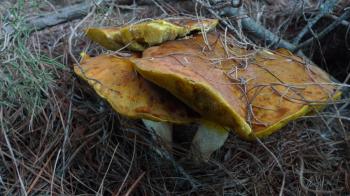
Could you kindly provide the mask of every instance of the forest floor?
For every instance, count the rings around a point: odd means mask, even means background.
[[[350,57],[349,24],[345,18],[327,35],[318,37],[319,33],[349,9],[347,1],[339,1],[329,10],[325,10],[323,1],[299,1],[295,0],[263,1],[245,1],[240,7],[247,9],[247,15],[220,15],[232,4],[224,3],[208,6],[207,1],[187,1],[146,0],[134,1],[100,1],[90,2],[57,0],[9,1],[0,0],[0,173],[0,195],[188,195],[303,195],[307,194],[324,195],[350,195],[350,124],[349,89]],[[141,122],[124,118],[116,113],[84,82],[77,78],[72,69],[73,64],[78,60],[81,50],[91,54],[100,54],[107,51],[91,42],[84,36],[83,29],[90,26],[118,26],[149,18],[161,18],[180,15],[190,17],[205,16],[211,18],[219,17],[221,21],[219,30],[236,36],[238,40],[273,49],[281,45],[256,34],[237,21],[249,17],[278,37],[297,46],[309,38],[316,37],[311,43],[304,45],[299,51],[333,76],[340,84],[344,93],[340,101],[330,105],[325,111],[307,116],[292,122],[278,132],[260,141],[245,142],[232,133],[222,149],[214,153],[208,163],[196,164],[186,156],[187,150],[174,150],[176,161],[171,161],[159,155],[154,149],[159,148]],[[63,9],[78,5],[81,12],[65,21],[50,25],[44,21],[41,27],[36,29],[30,26],[31,21],[57,14]],[[319,17],[300,40],[295,40],[306,25]]]

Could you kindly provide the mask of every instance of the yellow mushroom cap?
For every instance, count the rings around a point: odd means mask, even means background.
[[[122,115],[136,119],[146,119],[163,122],[178,123],[189,123],[195,120],[198,115],[170,94],[162,89],[147,81],[134,71],[132,62],[125,58],[121,58],[109,55],[102,55],[95,57],[89,57],[85,55],[80,65],[74,65],[74,70],[77,75],[89,83],[100,97],[104,98],[112,107],[115,110]]]
[[[314,105],[322,105],[331,100],[336,94],[334,85],[326,73],[316,67],[303,63],[300,58],[284,52],[273,52],[264,50],[257,53],[248,52],[241,49],[224,47],[219,35],[207,34],[208,46],[200,34],[192,38],[167,42],[159,46],[149,48],[144,51],[143,58],[133,60],[136,70],[145,78],[166,89],[206,118],[232,128],[242,137],[248,139],[266,136],[283,127],[290,121],[302,116],[311,111]],[[240,55],[248,55],[249,59],[238,60]]]
[[[201,31],[206,32],[212,31],[216,27],[219,22],[218,19],[197,18],[176,18],[166,20],[172,23],[186,28],[188,34],[192,32],[197,32]]]
[[[124,46],[120,43],[114,41],[115,37],[119,32],[120,28],[116,27],[98,28],[96,28],[92,27],[85,30],[86,35],[92,40],[96,42],[105,48],[111,50],[117,50],[123,47]]]
[[[135,24],[131,24],[123,27],[110,27],[96,28],[92,27],[85,30],[87,37],[103,46],[104,47],[111,50],[117,50],[125,47],[131,50],[136,51],[142,51],[150,46],[157,45],[170,40],[175,40],[176,38],[183,37],[189,34],[194,31],[200,31],[202,30],[206,32],[214,29],[218,22],[218,20],[212,19],[191,20],[189,19],[176,19],[162,20],[152,20],[139,23]]]

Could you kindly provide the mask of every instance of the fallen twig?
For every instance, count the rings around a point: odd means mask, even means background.
[[[346,21],[348,20],[343,20],[342,19],[341,24],[346,27],[350,26],[350,22]],[[334,15],[327,15],[327,17],[328,17],[335,20],[339,18],[340,17],[338,17]]]
[[[256,22],[251,18],[247,15],[247,11],[242,7],[238,8],[230,7],[232,8],[228,8],[224,9],[224,14],[227,15],[235,17],[239,17],[241,21],[242,27],[246,30],[252,33],[257,37],[262,39],[271,44],[276,45],[279,47],[285,48],[289,50],[293,50],[295,46],[292,44],[276,35],[261,25]]]
[[[313,42],[313,40],[317,38],[321,38],[330,32],[343,21],[350,16],[349,10],[348,9],[335,21],[325,29],[320,34],[315,37],[309,39],[297,46],[281,38],[261,25],[259,24],[247,15],[247,11],[242,6],[238,8],[234,7],[228,7],[223,10],[223,14],[231,17],[240,18],[240,21],[243,28],[251,33],[256,37],[261,39],[272,45],[274,45],[281,48],[285,48],[296,53],[300,56],[307,59],[309,63],[310,61],[300,50],[302,48]],[[197,0],[197,2],[207,8],[213,15],[218,15],[214,10],[200,0]],[[226,26],[230,28],[230,24],[223,20],[223,22]]]
[[[254,20],[247,15],[247,12],[242,6],[238,8],[234,7],[228,7],[224,9],[222,13],[227,16],[238,18],[240,19],[241,24],[243,28],[253,34],[254,36],[263,40],[270,44],[274,45],[278,47],[285,48],[292,51],[295,51],[296,46],[274,34],[274,33],[270,31],[263,26],[254,21]],[[212,14],[217,15],[218,15],[215,11],[199,0],[197,0],[197,2],[207,8]],[[228,23],[227,22],[223,20],[222,22],[229,27]],[[298,54],[304,56],[306,56],[299,52]]]
[[[327,0],[329,1],[325,1],[320,7],[320,10],[318,14],[314,18],[309,21],[308,22],[307,24],[300,32],[295,38],[292,42],[293,44],[297,45],[307,32],[323,17],[331,12],[337,4],[338,4],[339,0]]]
[[[296,47],[293,51],[296,51],[310,44],[316,39],[320,39],[322,38],[336,28],[342,21],[348,19],[346,18],[350,17],[350,9],[347,9],[343,14],[334,21],[331,24],[318,34],[317,35],[310,38],[297,46]]]

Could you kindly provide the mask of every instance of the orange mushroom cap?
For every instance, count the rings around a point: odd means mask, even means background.
[[[326,73],[320,69],[305,63],[299,58],[283,50],[273,52],[265,50],[255,53],[223,45],[220,36],[213,34],[208,34],[205,41],[202,35],[198,35],[193,38],[167,42],[159,46],[149,48],[144,51],[142,59],[132,59],[138,72],[145,78],[166,89],[206,118],[232,128],[242,137],[248,139],[266,136],[285,126],[288,122],[304,115],[312,110],[314,106],[319,106],[327,103],[340,95],[336,90],[334,84]],[[241,60],[242,54],[249,57]]]
[[[122,115],[136,119],[146,119],[163,122],[178,123],[188,123],[194,121],[198,116],[197,114],[170,94],[162,89],[147,81],[134,71],[132,62],[125,58],[121,58],[109,55],[102,55],[91,58],[85,55],[85,56],[79,65],[74,65],[74,70],[77,75],[89,83],[100,97],[104,98],[112,107],[115,110]]]

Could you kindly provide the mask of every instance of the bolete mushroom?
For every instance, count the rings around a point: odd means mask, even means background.
[[[167,20],[153,20],[118,28],[89,28],[86,32],[88,37],[97,42],[108,49],[117,50],[126,47],[131,50],[143,51],[143,57],[126,59],[104,55],[93,58],[86,58],[82,63],[82,67],[75,67],[75,72],[90,83],[100,96],[106,99],[118,113],[133,118],[141,118],[148,129],[154,129],[159,136],[168,143],[172,142],[171,133],[171,123],[184,124],[194,122],[199,123],[199,127],[193,141],[193,148],[198,150],[202,158],[208,159],[210,154],[222,146],[228,135],[228,130],[232,129],[242,137],[249,140],[269,135],[284,126],[290,121],[300,117],[315,109],[319,109],[327,103],[340,97],[341,93],[337,91],[328,74],[315,66],[306,63],[286,50],[269,51],[264,49],[256,51],[249,51],[236,47],[224,45],[220,37],[216,34],[208,34],[204,39],[202,35],[197,35],[189,39],[174,40],[183,37],[195,31],[208,32],[216,26],[217,20],[206,19],[197,21],[179,19],[169,19]],[[191,116],[196,112],[200,114],[201,118]],[[168,93],[156,86],[166,89]],[[141,76],[136,74],[135,69]]]
[[[166,89],[204,117],[220,125],[229,127],[243,138],[251,140],[269,135],[284,126],[290,121],[300,117],[311,111],[314,107],[318,107],[340,96],[336,89],[334,84],[326,73],[320,69],[312,65],[304,63],[304,61],[285,50],[273,51],[262,50],[255,53],[224,45],[219,35],[215,34],[207,34],[207,43],[201,35],[197,35],[192,38],[166,42],[158,46],[152,47],[145,50],[142,58],[132,59],[135,64],[135,69],[146,79]],[[195,137],[197,141],[217,140],[212,135],[199,130]],[[204,151],[204,147],[196,144],[200,151]],[[250,57],[241,60],[245,56]],[[214,132],[217,129],[209,129]]]
[[[102,55],[92,58],[84,54],[80,65],[75,65],[74,70],[77,75],[89,83],[100,97],[104,98],[111,106],[115,111],[124,116],[135,119],[142,119],[146,127],[154,131],[163,141],[166,147],[170,148],[172,141],[172,124],[188,124],[194,122],[202,122],[198,129],[214,134],[215,138],[227,137],[226,131],[224,131],[224,128],[214,123],[200,120],[200,116],[176,98],[166,91],[147,81],[134,71],[133,64],[129,59],[108,55]],[[202,156],[207,158],[210,153],[207,147]],[[219,144],[213,140],[205,143],[213,143],[212,146],[216,146]],[[213,128],[220,131],[208,131]],[[198,141],[199,145],[206,144]]]
[[[176,38],[183,37],[195,31],[200,31],[207,32],[213,30],[219,21],[215,19],[201,19],[195,20],[189,19],[179,18],[177,19],[151,20],[139,23],[133,24],[128,25],[123,27],[118,27],[96,28],[91,27],[86,30],[86,35],[92,40],[98,43],[104,47],[111,50],[117,50],[126,47],[131,50],[136,51],[142,51],[148,47],[159,44],[169,40],[175,40]]]
[[[167,92],[142,78],[142,77],[133,70],[133,63],[126,58],[123,58],[110,55],[102,55],[92,58],[84,54],[80,65],[75,65],[74,70],[77,75],[89,83],[98,95],[107,101],[115,111],[124,116],[134,119],[143,119],[143,121],[148,128],[152,129],[163,139],[165,143],[170,143],[172,139],[171,130],[171,123],[176,123],[180,124],[193,122],[197,114]]]
[[[182,123],[192,122],[196,114],[184,104],[169,93],[163,90],[146,80],[134,71],[133,67],[133,63],[126,58],[118,57],[111,55],[102,55],[95,57],[89,57],[85,54],[79,66],[75,64],[74,70],[77,75],[87,81],[94,89],[99,96],[107,100],[113,109],[124,116],[135,119],[142,118],[161,122]]]

